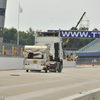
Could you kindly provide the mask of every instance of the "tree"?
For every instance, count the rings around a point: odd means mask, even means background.
[[[30,29],[26,32],[22,31],[19,31],[19,44],[22,45],[33,45],[35,42],[35,31],[32,30],[32,28],[28,28]],[[12,27],[12,28],[9,29],[5,28],[4,27],[4,31],[3,34],[4,32],[3,37],[3,42],[8,43],[17,44],[17,33],[18,33],[17,29],[16,29]],[[0,36],[2,36],[2,31],[0,31]]]
[[[28,34],[27,33],[23,31],[19,31],[19,44],[22,45],[28,45]]]
[[[32,28],[28,28],[30,29],[26,32],[22,31],[19,31],[19,44],[22,45],[34,45],[35,43],[35,36],[36,32],[40,32],[41,30],[32,31],[34,30]],[[7,43],[11,43],[16,44],[17,42],[17,29],[12,27],[13,28],[7,29],[9,28],[4,28],[4,31],[3,34],[4,32],[3,37],[3,42]],[[79,49],[83,47],[95,39],[86,39],[76,38],[75,44],[74,47],[75,48]],[[71,49],[72,51],[72,47],[74,43],[74,38],[70,38],[70,39],[66,47],[66,49]],[[68,38],[63,38],[63,42],[65,42],[67,39]],[[2,36],[2,32],[0,30],[0,36]]]
[[[69,30],[79,30],[77,28],[73,27]]]
[[[29,30],[27,30],[27,33],[32,36],[35,36],[35,30],[34,32],[32,28],[29,28]]]
[[[96,28],[95,28],[91,31],[100,31]]]
[[[2,30],[0,30],[0,37],[2,37]]]
[[[17,30],[16,29],[12,27],[12,28],[9,29],[5,28],[4,29],[3,39],[5,41],[3,42],[10,43],[16,44],[17,42]]]
[[[27,30],[28,36],[28,41],[26,41],[30,44],[34,45],[35,43],[35,30],[34,32],[32,28],[29,28],[28,32]]]

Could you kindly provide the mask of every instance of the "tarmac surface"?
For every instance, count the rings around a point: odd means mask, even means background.
[[[5,99],[3,100],[58,100],[62,98],[63,98],[80,93],[88,91],[94,89],[100,88],[100,66],[88,66],[82,65],[84,66],[78,66],[75,68],[63,68],[63,69],[62,73],[50,73],[52,72],[45,73],[44,71],[40,72],[28,72],[28,73],[24,70],[16,70],[0,71],[0,97],[2,97],[2,95]]]

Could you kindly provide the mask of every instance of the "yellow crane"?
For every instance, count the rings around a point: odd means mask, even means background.
[[[75,30],[83,18],[86,12],[85,11],[76,25],[73,30]],[[63,52],[64,54],[64,49],[68,43],[69,42],[69,38],[62,44]],[[73,50],[76,39],[75,37],[74,42],[72,47],[72,51]],[[65,57],[65,54],[64,55]]]
[[[68,44],[69,40],[69,38],[61,45],[64,47]]]
[[[75,30],[83,18],[86,12],[85,11],[76,25],[73,30]],[[66,47],[67,43],[68,45],[69,39],[69,38],[62,44],[63,48]],[[74,47],[74,44],[73,45]]]

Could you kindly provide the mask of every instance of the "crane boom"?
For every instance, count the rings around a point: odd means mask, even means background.
[[[67,45],[69,41],[69,38],[63,43],[63,47]]]
[[[80,19],[75,27],[75,29],[76,29],[80,22],[83,18],[86,12],[84,12]],[[75,44],[76,38],[74,40],[74,45],[73,43],[72,50],[73,50]]]
[[[84,12],[80,19],[76,25],[75,28],[77,28],[77,27],[84,16],[86,12]]]
[[[84,12],[80,19],[74,28],[74,30],[75,30],[83,18],[86,12]],[[62,48],[66,47],[67,43],[68,45],[69,39],[69,37],[63,44],[62,46],[64,47]],[[73,43],[72,50],[73,50],[76,39],[75,37],[74,41],[74,45]]]

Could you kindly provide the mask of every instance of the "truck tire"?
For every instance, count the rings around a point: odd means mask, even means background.
[[[58,73],[61,73],[62,71],[62,66],[59,62],[59,66]]]
[[[28,70],[25,71],[28,72]]]
[[[60,69],[59,68],[58,73],[61,73],[62,71],[62,69]]]
[[[57,65],[54,70],[55,74],[57,71]]]
[[[45,73],[47,73],[47,69],[45,69]]]
[[[50,68],[49,71],[50,72],[51,72]]]

